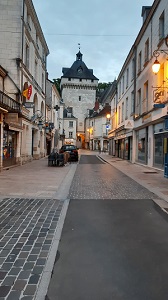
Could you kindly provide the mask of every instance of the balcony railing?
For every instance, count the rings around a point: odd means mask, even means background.
[[[1,91],[0,92],[0,104],[3,108],[7,109],[10,112],[19,112],[21,111],[21,107],[20,103],[19,103],[13,99],[9,97],[9,96],[5,94]]]

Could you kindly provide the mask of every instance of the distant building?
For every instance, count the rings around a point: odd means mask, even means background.
[[[96,91],[98,84],[98,78],[93,75],[93,70],[88,68],[81,58],[83,54],[79,51],[76,55],[76,60],[70,68],[62,68],[63,75],[61,78],[61,86],[62,98],[66,108],[68,112],[72,114],[77,120],[76,136],[72,138],[76,144],[79,147],[85,147],[85,119],[88,114],[88,109],[93,109],[96,99]],[[69,128],[69,132],[67,132],[67,136],[65,136],[65,139],[70,137],[71,128]]]

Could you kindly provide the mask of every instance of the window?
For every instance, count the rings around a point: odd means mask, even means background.
[[[27,14],[27,25],[30,32],[31,30],[31,19],[29,14]]]
[[[144,86],[144,90],[143,105],[143,112],[147,112],[148,110],[148,82],[149,81],[145,82]]]
[[[37,76],[38,64],[36,59],[35,61],[35,67],[34,74],[35,72],[34,76],[36,81],[37,81],[37,78],[38,74]]]
[[[129,68],[127,68],[126,73],[126,89],[128,87],[129,81]]]
[[[136,111],[139,116],[141,113],[141,89],[138,90],[137,99],[137,111]]]
[[[145,62],[148,62],[149,60],[149,40],[148,38],[145,44]]]
[[[138,74],[141,70],[142,64],[142,53],[140,50],[138,57]]]
[[[132,62],[132,79],[134,79],[135,71],[135,59],[133,57]]]
[[[42,72],[42,91],[44,91],[44,74]]]
[[[122,104],[122,113],[121,122],[125,121],[124,120],[124,101]]]
[[[69,132],[69,138],[73,138],[73,132]]]
[[[134,109],[135,105],[134,107],[134,99],[135,99],[134,95],[134,91],[132,91],[131,94],[131,114],[133,114],[135,110]]]
[[[82,79],[80,77],[79,81],[82,82]]]
[[[124,93],[124,79],[125,79],[123,74],[122,83],[122,93]]]
[[[118,126],[120,124],[121,114],[121,107],[119,105],[118,116]]]
[[[68,107],[67,109],[68,113],[74,114],[73,113],[73,107]]]
[[[126,101],[125,114],[125,119],[128,119],[128,98],[127,96]]]
[[[39,39],[37,33],[36,35],[36,44],[38,51],[39,49]]]
[[[164,16],[164,12],[163,12],[160,17],[159,20],[159,41],[163,39],[164,37],[164,30],[165,32],[164,27],[165,27],[164,22],[165,24]]]
[[[25,55],[25,64],[28,69],[29,67],[29,46],[30,45],[26,44]]]
[[[119,99],[121,96],[121,82],[120,80],[119,87]]]
[[[46,59],[46,57],[45,52],[43,47],[42,50],[42,61],[45,65]]]
[[[68,81],[71,81],[71,78],[68,78]]]
[[[79,96],[79,101],[81,101],[81,96]]]
[[[69,127],[73,127],[73,121],[69,121]]]

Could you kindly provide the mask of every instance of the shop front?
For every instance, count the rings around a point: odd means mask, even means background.
[[[5,130],[3,132],[3,167],[8,167],[16,164],[16,156],[17,138],[17,133],[15,131]]]
[[[158,124],[157,124],[153,126],[154,138],[154,151],[153,155],[154,155],[153,159],[153,163],[154,167],[156,167],[162,169],[164,168],[164,141],[165,137],[163,130],[164,132],[164,126],[163,122]]]
[[[115,143],[115,156],[125,160],[132,160],[132,132],[126,133],[126,130],[124,134],[123,132],[120,136],[118,133],[114,139]]]
[[[138,162],[147,165],[148,163],[148,127],[146,127],[137,131],[136,132],[136,162]]]

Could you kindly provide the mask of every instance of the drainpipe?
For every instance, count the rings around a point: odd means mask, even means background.
[[[22,91],[23,87],[23,68],[22,70],[23,66],[23,60],[24,44],[24,26],[25,10],[25,0],[23,0],[22,5],[23,3],[22,12],[23,12],[22,17],[22,37],[21,52],[21,86],[20,90]],[[21,96],[21,103],[22,101],[22,94]]]
[[[21,106],[22,104],[22,97],[23,81],[23,59],[24,43],[24,24],[25,8],[25,0],[23,0],[22,3],[23,7],[22,8],[22,34],[21,49],[21,53],[20,70],[21,77],[20,86],[21,84],[20,88],[21,92],[20,98],[21,96],[20,100]],[[20,165],[22,165],[22,140],[23,132],[20,132]]]

